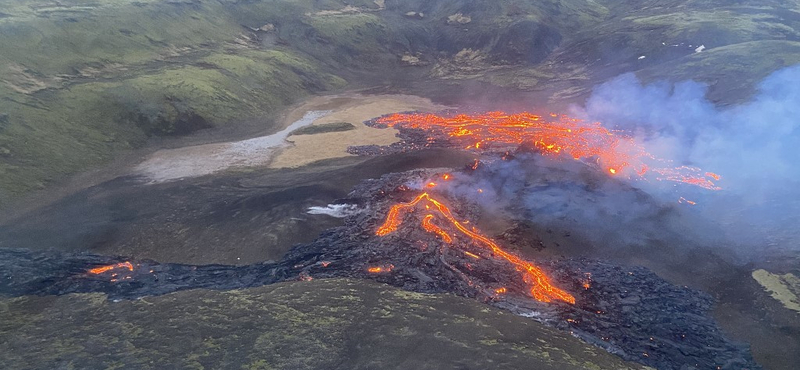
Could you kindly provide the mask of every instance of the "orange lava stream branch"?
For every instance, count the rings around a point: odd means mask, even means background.
[[[543,271],[536,266],[504,250],[492,240],[478,233],[476,229],[471,230],[467,228],[453,216],[449,208],[440,202],[430,197],[429,193],[422,193],[410,202],[394,205],[389,211],[385,222],[376,231],[377,235],[384,236],[395,231],[402,223],[402,215],[414,210],[417,205],[424,200],[431,206],[437,209],[439,214],[452,224],[456,229],[469,238],[476,244],[487,248],[496,255],[514,265],[518,270],[523,272],[523,279],[526,284],[531,286],[530,293],[536,299],[543,302],[551,302],[554,298],[571,304],[575,304],[575,298],[567,292],[553,286]],[[422,219],[422,225],[425,230],[439,235],[447,243],[452,243],[452,237],[439,227],[431,223],[435,215],[429,214]]]
[[[651,169],[649,163],[667,162],[654,157],[632,138],[619,131],[610,130],[597,123],[588,123],[563,115],[551,114],[549,118],[527,112],[512,114],[501,112],[489,112],[475,115],[460,114],[449,116],[430,114],[393,114],[376,119],[376,123],[390,127],[399,127],[423,130],[432,134],[444,135],[465,145],[466,149],[485,150],[489,144],[516,146],[523,144],[532,145],[545,154],[566,156],[578,160],[596,160],[598,165],[608,174],[642,177]],[[671,168],[659,166],[651,170],[661,175],[656,179],[680,182],[712,190],[719,190],[714,181],[720,181],[720,176],[711,172],[702,172],[699,168],[684,166]]]
[[[422,222],[422,225],[425,230],[429,232],[434,233],[438,235],[442,238],[444,242],[448,243],[452,243],[452,239],[449,234],[448,234],[442,229],[435,225],[431,221],[435,215],[429,214],[425,216]]]
[[[390,272],[394,269],[394,265],[389,264],[391,265],[385,266],[381,266],[370,267],[366,270],[371,273],[377,273]]]
[[[88,274],[101,274],[108,271],[119,268],[125,268],[132,272],[134,268],[130,262],[116,263],[118,264],[108,265],[102,266],[88,270]]]

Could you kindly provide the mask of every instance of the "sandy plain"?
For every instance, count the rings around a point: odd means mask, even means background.
[[[376,129],[365,126],[363,122],[382,115],[406,111],[439,111],[449,107],[435,104],[428,99],[409,95],[374,95],[344,94],[311,98],[286,114],[282,130],[276,133],[244,140],[188,146],[174,149],[162,149],[151,154],[141,163],[134,167],[134,174],[143,176],[156,183],[212,174],[229,169],[252,167],[287,168],[300,167],[321,160],[351,156],[346,148],[356,145],[388,145],[397,141],[394,129]],[[301,135],[292,135],[293,131],[302,127],[322,125],[346,121],[356,127],[352,130]]]

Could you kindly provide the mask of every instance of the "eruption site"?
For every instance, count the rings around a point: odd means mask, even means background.
[[[656,158],[632,137],[621,131],[611,130],[598,123],[589,123],[564,115],[551,114],[546,116],[525,112],[512,114],[501,112],[470,114],[441,114],[403,113],[390,114],[366,123],[374,127],[394,127],[400,129],[404,141],[389,148],[357,147],[350,151],[355,154],[380,154],[390,151],[405,151],[410,149],[443,146],[470,149],[482,152],[499,152],[517,149],[521,146],[531,146],[542,154],[560,158],[570,158],[596,164],[606,174],[645,180],[651,178],[688,184],[711,190],[720,190],[715,182],[720,180],[720,175],[689,166],[670,167],[667,160]]]
[[[473,186],[472,198],[453,191],[456,182],[470,183],[485,175],[481,169],[473,170],[469,167],[462,171],[431,169],[388,174],[376,179],[365,180],[337,204],[350,210],[343,219],[343,225],[326,230],[311,243],[294,246],[280,261],[238,266],[214,265],[187,265],[117,257],[8,249],[0,249],[0,296],[55,295],[84,292],[103,292],[112,300],[139,298],[198,288],[228,290],[285,282],[342,277],[373,280],[412,291],[427,293],[449,293],[472,298],[563,330],[629,360],[660,369],[685,369],[687,363],[698,369],[758,370],[747,348],[727,340],[709,313],[714,301],[709,295],[685,286],[672,284],[643,267],[617,265],[601,261],[579,258],[519,257],[525,250],[505,236],[503,246],[471,226],[486,211],[478,203]],[[507,161],[497,161],[494,165],[512,165]],[[598,177],[605,177],[594,171],[588,171]]]
[[[498,112],[462,114],[446,113],[438,114],[408,113],[391,114],[366,122],[369,127],[395,127],[401,141],[391,145],[350,147],[350,154],[377,155],[439,148],[471,151],[476,157],[459,171],[452,168],[413,170],[361,181],[345,198],[325,207],[312,207],[308,212],[341,218],[344,225],[324,230],[313,242],[294,246],[281,260],[243,266],[196,266],[83,254],[56,254],[0,249],[0,294],[12,296],[82,292],[104,292],[112,299],[132,299],[197,288],[226,290],[284,282],[343,277],[374,280],[411,291],[426,293],[450,293],[477,300],[564,330],[625,359],[660,369],[759,369],[746,346],[728,340],[709,313],[715,301],[709,294],[664,280],[647,268],[577,257],[588,254],[563,252],[571,249],[601,251],[606,259],[622,253],[668,259],[666,266],[683,263],[682,257],[671,260],[679,249],[703,243],[693,228],[705,224],[682,218],[686,212],[674,204],[664,204],[648,192],[625,181],[665,181],[693,186],[699,192],[719,189],[720,176],[697,167],[676,165],[651,153],[663,154],[653,142],[566,115]],[[514,225],[493,237],[471,225],[483,216],[508,218],[483,230]],[[734,188],[739,173],[733,168],[689,159],[677,161],[726,170],[726,190]],[[696,202],[680,196],[678,203],[692,205]],[[532,254],[554,246],[554,253]],[[560,252],[574,257],[554,258]]]
[[[468,229],[454,217],[448,207],[424,192],[408,203],[402,203],[392,206],[387,215],[385,223],[378,228],[376,235],[383,236],[394,232],[402,224],[404,213],[413,212],[421,202],[424,202],[425,210],[432,212],[425,215],[422,221],[422,227],[430,233],[438,235],[444,243],[449,244],[453,243],[453,237],[447,232],[432,222],[435,217],[441,218],[469,239],[467,244],[479,246],[483,249],[472,251],[464,251],[465,255],[478,259],[482,258],[481,254],[488,252],[499,257],[515,266],[516,270],[523,272],[523,281],[530,286],[530,293],[537,301],[548,302],[557,299],[571,304],[575,304],[575,298],[568,293],[553,286],[543,271],[538,267],[504,250],[497,244],[489,238],[479,233],[475,227]],[[495,288],[495,292],[506,292],[506,287]]]

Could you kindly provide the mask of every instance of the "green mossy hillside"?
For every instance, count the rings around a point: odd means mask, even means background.
[[[74,1],[54,3],[31,0],[27,1],[2,1],[4,15],[0,20],[0,96],[0,207],[33,190],[42,189],[76,172],[105,163],[121,152],[144,145],[149,137],[183,135],[202,129],[260,120],[263,128],[272,127],[276,112],[310,94],[341,88],[347,82],[322,68],[320,62],[290,47],[262,42],[269,37],[241,24],[240,16],[249,11],[248,7],[225,2],[166,2],[162,1],[97,3]],[[294,4],[285,10],[304,14]],[[262,13],[279,15],[280,7]]]
[[[357,127],[351,123],[345,122],[336,122],[330,123],[308,126],[292,131],[289,135],[311,135],[323,133],[333,132],[337,132],[353,130]]]
[[[775,69],[800,61],[800,6],[775,0],[730,2],[722,1],[547,0],[543,1],[501,0],[486,2],[466,0],[351,1],[337,0],[125,0],[102,2],[83,0],[0,0],[0,172],[0,208],[36,189],[42,189],[77,172],[106,162],[127,149],[143,146],[149,137],[185,135],[204,128],[225,127],[234,132],[246,122],[262,121],[262,129],[274,129],[274,114],[305,96],[344,87],[407,86],[447,84],[457,90],[461,80],[475,80],[489,85],[537,92],[552,104],[580,103],[597,84],[624,72],[636,72],[645,79],[696,79],[710,84],[710,98],[721,105],[746,101],[756,82]]]
[[[249,50],[236,54],[212,53],[186,65],[172,65],[150,71],[144,70],[134,75],[106,80],[94,80],[73,84],[67,88],[42,90],[34,94],[21,94],[0,86],[7,98],[0,102],[4,122],[0,128],[0,204],[33,189],[39,189],[70,174],[107,161],[120,151],[141,146],[149,136],[177,135],[257,117],[269,122],[269,116],[311,92],[337,88],[345,85],[342,79],[319,71],[312,62],[285,51],[269,50]]]

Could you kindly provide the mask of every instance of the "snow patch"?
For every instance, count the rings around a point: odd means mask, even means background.
[[[343,218],[360,212],[356,205],[350,204],[330,204],[324,207],[309,207],[307,213],[310,214],[323,214],[328,215],[332,217],[339,218]]]
[[[519,313],[519,317],[520,316],[528,318],[532,318],[537,319],[542,317],[544,315],[540,312],[534,311],[530,311],[526,312],[523,312]]]
[[[148,178],[154,183],[207,175],[230,168],[267,165],[277,149],[290,144],[285,140],[293,130],[312,124],[316,120],[330,114],[330,111],[309,111],[300,119],[279,132],[273,134],[240,141],[199,145],[180,148],[159,150],[135,168],[135,172]]]

